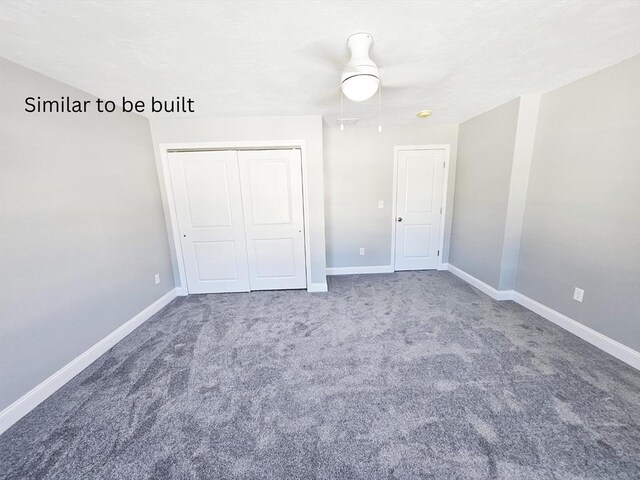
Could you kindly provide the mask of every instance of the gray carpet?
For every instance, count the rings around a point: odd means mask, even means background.
[[[417,479],[640,479],[640,373],[512,302],[497,303],[446,272],[409,272],[382,275],[331,277],[328,295],[294,291],[194,296],[177,299],[0,437],[0,476],[12,479],[256,479]]]

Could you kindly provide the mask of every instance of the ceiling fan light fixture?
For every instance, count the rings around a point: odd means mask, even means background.
[[[342,90],[345,96],[351,100],[357,102],[364,101],[372,97],[378,90],[380,82],[379,77],[369,74],[358,74],[347,78],[342,81]]]
[[[370,98],[378,91],[380,84],[380,76],[378,67],[369,56],[369,51],[373,42],[373,38],[370,33],[361,32],[351,35],[347,40],[347,46],[351,54],[350,61],[346,64],[341,77],[341,88],[344,95],[349,99],[356,102],[364,101]]]

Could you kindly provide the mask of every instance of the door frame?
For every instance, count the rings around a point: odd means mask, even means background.
[[[159,144],[161,177],[165,190],[171,233],[170,238],[174,248],[180,284],[175,286],[178,296],[185,296],[189,294],[186,279],[184,261],[182,253],[173,188],[169,166],[169,153],[185,151],[264,150],[284,150],[297,149],[301,150],[304,231],[306,284],[307,292],[312,287],[310,257],[310,249],[308,193],[308,170],[306,154],[306,140],[280,140],[276,141],[248,141],[214,142],[165,143]]]
[[[397,203],[397,179],[398,159],[400,151],[425,150],[443,150],[445,154],[445,160],[443,180],[442,199],[442,212],[440,220],[440,231],[438,249],[440,253],[437,260],[437,270],[446,270],[443,260],[445,232],[447,205],[447,191],[449,176],[450,152],[450,144],[432,144],[428,145],[408,145],[394,146],[393,177],[393,186],[391,217],[392,238],[391,241],[391,270],[395,272],[396,231]]]

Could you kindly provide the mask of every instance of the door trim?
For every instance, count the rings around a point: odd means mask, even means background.
[[[440,220],[440,234],[438,248],[440,252],[437,261],[437,270],[446,270],[446,265],[443,261],[445,231],[447,207],[447,191],[449,175],[450,153],[450,144],[433,144],[429,145],[403,145],[394,147],[393,175],[391,221],[392,234],[390,255],[392,271],[395,271],[396,224],[396,220],[397,214],[396,210],[397,206],[397,174],[399,151],[426,150],[443,150],[445,154],[445,162],[443,179],[442,200],[442,212]]]
[[[307,291],[317,291],[313,286],[311,279],[310,248],[308,193],[308,170],[306,154],[306,140],[279,140],[277,141],[251,141],[217,142],[165,143],[159,144],[160,158],[160,179],[164,186],[171,231],[170,240],[174,247],[180,285],[176,285],[177,295],[182,296],[188,295],[188,290],[181,244],[169,165],[169,159],[168,155],[170,152],[191,151],[230,150],[236,151],[249,150],[300,149],[302,162],[303,217],[304,221],[305,253],[305,264]]]

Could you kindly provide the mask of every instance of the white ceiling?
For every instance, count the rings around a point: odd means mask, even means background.
[[[395,89],[383,89],[383,123],[387,125],[419,122],[458,123],[524,93],[547,91],[622,60],[640,52],[640,2],[636,0],[574,1],[541,0],[531,1],[210,1],[2,1],[0,8],[0,55],[20,64],[104,98],[137,98],[186,96],[194,98],[198,116],[260,116],[322,114],[329,125],[334,125],[341,112],[337,89],[342,63],[347,61],[346,37],[361,30],[374,34],[372,57],[381,68],[383,85],[396,85]],[[377,124],[377,99],[360,104],[345,101],[345,116],[362,118],[361,124]],[[435,114],[428,120],[415,119],[416,111],[430,108]]]

